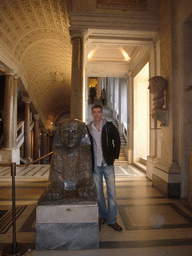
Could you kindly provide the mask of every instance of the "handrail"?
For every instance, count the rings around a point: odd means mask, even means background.
[[[25,167],[30,165],[48,156],[54,153],[53,152],[53,151],[49,153],[31,162],[27,164],[23,165],[16,165],[16,167]],[[8,164],[1,164],[0,162],[0,166],[7,167],[9,167],[11,164],[12,163]]]
[[[53,151],[49,153],[33,161],[28,164],[24,165],[27,166],[28,166],[46,157],[54,153],[53,152]]]
[[[124,124],[125,123],[121,123],[123,124],[123,135],[127,143],[127,129]]]
[[[17,143],[17,147],[20,148],[22,144],[24,140],[24,121],[22,121],[18,124],[17,129],[17,140],[16,138]],[[23,138],[23,141],[22,140]]]

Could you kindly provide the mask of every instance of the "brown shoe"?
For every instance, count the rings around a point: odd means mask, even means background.
[[[99,224],[102,225],[106,222],[106,219],[104,218],[100,218],[99,216]]]
[[[112,224],[108,224],[108,226],[109,226],[116,230],[117,231],[122,231],[122,227],[116,223]]]

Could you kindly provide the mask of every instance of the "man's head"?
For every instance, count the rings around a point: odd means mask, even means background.
[[[64,145],[65,146],[68,148],[74,148],[78,146],[79,146],[81,140],[84,135],[85,128],[85,124],[79,120],[75,119],[66,119],[60,123],[61,138]]]
[[[92,108],[92,115],[95,122],[98,122],[102,120],[103,113],[102,106],[98,104],[96,106],[95,104]]]

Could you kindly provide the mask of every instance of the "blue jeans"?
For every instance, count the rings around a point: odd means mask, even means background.
[[[114,166],[110,165],[111,166],[96,166],[94,170],[93,177],[95,188],[96,188],[97,198],[99,209],[99,214],[101,218],[106,218],[108,224],[113,224],[116,222],[117,210],[116,196],[115,185],[115,175]],[[106,183],[107,189],[108,209],[107,209],[105,200],[104,196],[103,181],[103,176],[104,176]]]

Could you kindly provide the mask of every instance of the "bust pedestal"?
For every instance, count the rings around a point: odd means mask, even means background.
[[[75,249],[97,249],[99,246],[99,235],[98,212],[98,206],[96,201],[91,201],[81,200],[77,202],[73,202],[66,204],[61,201],[60,201],[48,205],[44,204],[39,204],[36,209],[36,250],[52,250]]]

